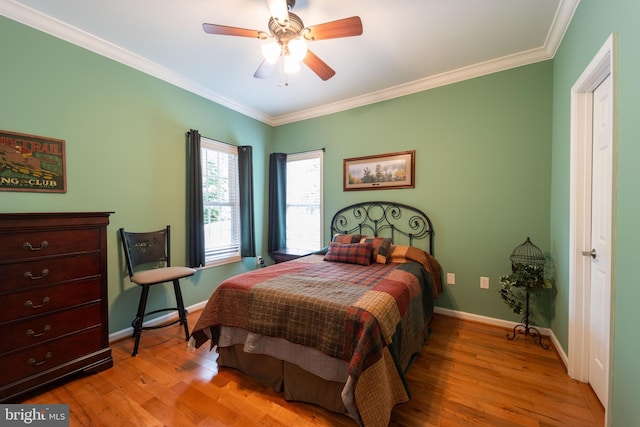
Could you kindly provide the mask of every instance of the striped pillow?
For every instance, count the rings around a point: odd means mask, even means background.
[[[331,242],[329,245],[329,250],[324,258],[325,261],[338,262],[363,265],[367,266],[371,264],[371,260],[373,247],[371,243],[358,243],[346,244],[335,242]]]

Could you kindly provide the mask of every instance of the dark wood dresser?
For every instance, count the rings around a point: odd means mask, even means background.
[[[88,213],[48,213],[0,214],[0,402],[18,403],[18,396],[36,391],[40,387],[77,373],[96,372],[114,366],[108,339],[107,258],[107,228],[110,212],[93,212]]]

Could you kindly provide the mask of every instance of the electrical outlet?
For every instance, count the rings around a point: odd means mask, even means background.
[[[489,277],[485,277],[481,276],[480,279],[480,288],[485,289],[489,289]]]
[[[258,256],[256,259],[256,262],[258,266],[264,266],[264,260],[262,256]]]
[[[451,285],[455,285],[455,274],[453,273],[447,273],[447,284]]]

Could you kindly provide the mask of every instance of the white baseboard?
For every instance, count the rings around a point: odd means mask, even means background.
[[[172,321],[178,319],[178,315],[177,311],[174,311],[162,316],[153,319],[145,322],[145,326],[154,326],[159,325],[163,323]],[[128,338],[132,336],[133,332],[133,327],[128,327],[128,328],[109,334],[109,342],[113,342],[124,338]],[[208,301],[203,301],[187,307],[185,307],[188,312],[193,312],[198,311],[203,309],[207,302]]]
[[[518,323],[490,317],[443,308],[435,307],[433,312],[440,314],[465,320],[473,321],[490,325],[502,327],[509,329],[513,329]],[[551,329],[539,327],[536,327],[542,335],[548,336],[565,366],[565,369],[568,365],[568,358],[565,352],[554,333]]]
[[[518,323],[500,319],[438,307],[434,307],[434,312],[440,314],[465,320],[473,321],[490,325],[513,329]],[[568,366],[568,358],[557,338],[551,329],[545,328],[538,328],[541,334],[549,337],[565,366]],[[147,326],[152,326],[175,320],[179,317],[176,311],[168,314],[155,318],[146,323]],[[126,338],[131,337],[134,329],[130,327],[116,332],[109,335],[109,341],[111,342]],[[203,301],[187,307],[187,311],[193,312],[198,311],[203,309],[207,302]]]

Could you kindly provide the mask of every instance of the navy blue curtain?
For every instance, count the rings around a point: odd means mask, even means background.
[[[253,185],[252,162],[252,146],[238,146],[239,187],[240,209],[241,245],[241,257],[256,257],[255,241],[254,218],[254,202]]]
[[[286,248],[286,175],[287,155],[283,153],[273,153],[270,155],[269,168],[269,201],[268,232],[268,251],[271,252]]]
[[[188,156],[187,223],[187,252],[189,266],[193,268],[205,266],[204,222],[202,184],[201,149],[200,135],[198,131],[191,129],[187,134]]]

